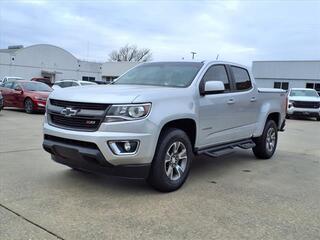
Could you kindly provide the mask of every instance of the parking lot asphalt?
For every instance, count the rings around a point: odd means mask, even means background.
[[[218,158],[197,157],[194,161],[189,178],[184,186],[176,192],[165,194],[154,191],[143,181],[122,179],[106,176],[99,176],[75,171],[53,162],[48,154],[41,149],[43,115],[39,114],[29,115],[17,110],[5,110],[0,112],[0,239],[114,239],[300,239],[320,239],[320,122],[309,120],[288,120],[286,131],[279,134],[279,144],[275,156],[269,160],[256,160],[250,150],[237,150],[234,154]]]

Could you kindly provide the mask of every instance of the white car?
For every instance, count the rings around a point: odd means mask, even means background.
[[[7,76],[5,77],[4,78],[0,80],[0,84],[3,84],[8,81],[14,81],[21,80],[25,80],[25,79],[20,77],[16,77],[10,76],[12,77]]]
[[[78,86],[94,85],[98,85],[96,83],[87,81],[80,81],[69,79],[71,80],[63,80],[55,82],[53,86],[52,87],[53,89],[62,88]]]
[[[292,116],[296,116],[315,117],[319,122],[320,120],[320,98],[316,90],[312,89],[302,88],[293,88],[289,90],[288,99],[287,118],[290,118]]]

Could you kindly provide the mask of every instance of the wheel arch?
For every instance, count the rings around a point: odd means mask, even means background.
[[[197,129],[196,121],[194,119],[190,118],[181,118],[179,119],[171,120],[165,123],[162,127],[159,134],[158,141],[163,133],[164,133],[166,129],[171,128],[176,128],[181,130],[185,132],[189,138],[194,151],[196,139]]]

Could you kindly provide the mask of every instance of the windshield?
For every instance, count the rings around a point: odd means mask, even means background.
[[[21,80],[25,80],[23,78],[17,77],[18,78],[12,77],[10,77],[9,76],[8,81],[12,81],[19,80],[17,81]]]
[[[300,96],[315,97],[319,97],[318,93],[314,90],[291,90],[290,95],[291,96]]]
[[[203,64],[202,63],[184,62],[162,62],[160,63],[152,63],[144,64],[133,69],[129,71],[125,74],[118,78],[114,83],[115,84],[143,85],[163,86],[172,87],[186,87],[190,85]]]
[[[43,83],[39,82],[23,82],[25,83],[21,83],[21,84],[23,88],[24,89],[30,91],[34,91],[51,92],[52,90],[52,88],[51,88],[47,85]]]
[[[94,83],[86,82],[88,83],[83,82],[81,83],[82,87],[84,85],[97,85]]]

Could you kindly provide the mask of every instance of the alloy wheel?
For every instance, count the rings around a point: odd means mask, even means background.
[[[172,143],[168,149],[166,153],[164,164],[166,174],[170,180],[174,181],[179,180],[185,171],[186,169],[188,159],[186,146],[180,141],[175,141],[177,142]]]

